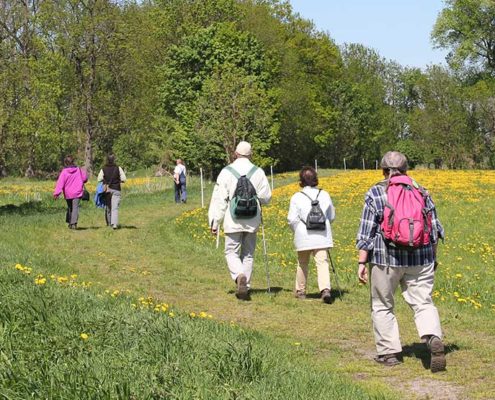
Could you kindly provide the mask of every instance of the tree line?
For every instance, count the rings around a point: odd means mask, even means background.
[[[495,4],[489,0],[447,0],[431,32],[434,45],[449,49],[448,66],[432,65],[423,70],[403,66],[358,43],[337,46],[328,33],[318,31],[312,23],[294,12],[286,0],[3,0],[0,4],[0,176],[15,175],[42,176],[59,170],[64,155],[73,153],[90,172],[101,165],[107,152],[114,152],[122,165],[129,169],[166,165],[176,156],[185,159],[190,169],[202,168],[213,173],[231,159],[237,141],[245,139],[253,143],[256,162],[263,166],[274,165],[276,170],[294,170],[316,158],[321,166],[340,167],[344,157],[349,167],[359,167],[364,158],[369,164],[389,149],[404,151],[413,164],[453,168],[494,168],[495,104]]]

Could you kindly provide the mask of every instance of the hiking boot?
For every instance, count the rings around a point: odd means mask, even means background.
[[[331,304],[333,300],[332,298],[330,289],[325,289],[321,291],[321,298],[323,302],[327,304]]]
[[[427,346],[430,351],[431,355],[430,369],[433,374],[437,372],[446,370],[446,365],[445,350],[444,345],[442,341],[439,337],[435,336],[431,336],[427,343]]]
[[[301,290],[296,290],[295,295],[296,298],[302,300],[306,299],[306,295],[305,291]]]
[[[393,366],[398,365],[402,362],[398,359],[396,354],[386,354],[384,355],[379,355],[374,358],[374,361],[385,366],[389,366],[389,367]]]
[[[249,296],[247,284],[247,278],[243,273],[239,274],[236,280],[237,288],[236,293],[236,297],[241,300],[248,300]]]

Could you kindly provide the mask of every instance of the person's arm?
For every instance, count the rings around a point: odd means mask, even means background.
[[[367,260],[368,256],[368,251],[362,249],[358,251],[358,278],[361,283],[366,284],[368,281],[368,271],[366,267]]]
[[[269,203],[272,195],[270,185],[266,176],[263,170],[260,168],[258,173],[260,174],[261,178],[257,188],[257,195],[261,205],[264,205]]]
[[[56,199],[59,197],[63,190],[63,189],[65,182],[65,178],[63,172],[63,170],[59,175],[59,176],[57,180],[55,188],[53,193],[53,197]]]
[[[368,279],[368,274],[366,266],[368,259],[369,252],[373,250],[374,246],[374,241],[378,226],[377,217],[377,210],[372,196],[368,193],[365,198],[365,203],[363,209],[356,241],[356,246],[358,250],[358,278],[360,282],[367,283]]]
[[[119,169],[120,182],[123,183],[126,181],[126,176],[122,168],[120,166]]]
[[[227,174],[230,173],[222,170],[219,175],[216,182],[211,199],[208,214],[208,218],[210,229],[212,234],[216,234],[220,223],[223,220],[228,207],[229,197],[228,186],[229,182]]]
[[[99,172],[97,179],[97,182],[103,182],[104,178],[104,173],[102,168]]]
[[[326,215],[327,218],[330,222],[331,224],[335,219],[336,214],[335,212],[335,208],[332,201],[330,195],[329,198],[329,206],[327,210]]]
[[[294,231],[296,230],[297,226],[301,222],[299,214],[299,210],[297,204],[297,196],[293,195],[290,201],[290,204],[287,218],[290,228]]]
[[[83,183],[86,183],[88,180],[88,176],[85,170],[81,168],[80,167],[81,175]]]
[[[434,258],[434,267],[436,271],[438,265],[437,258],[437,251],[438,243],[440,239],[443,241],[445,237],[444,229],[438,217],[437,213],[436,208],[430,196],[428,195],[426,202],[427,207],[431,210],[432,216],[432,221],[431,219],[432,226],[431,239]]]

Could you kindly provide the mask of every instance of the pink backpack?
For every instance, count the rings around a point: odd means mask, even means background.
[[[424,189],[422,188],[407,175],[401,175],[390,178],[386,189],[387,199],[384,210],[384,217],[381,226],[382,232],[385,240],[400,246],[411,248],[416,248],[421,247],[430,243],[430,233],[432,229],[431,212],[426,208],[425,199],[427,195]]]

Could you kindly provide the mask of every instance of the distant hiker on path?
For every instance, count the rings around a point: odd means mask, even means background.
[[[301,299],[306,299],[306,286],[310,256],[313,255],[317,269],[318,285],[321,299],[326,303],[332,303],[328,255],[327,251],[334,246],[330,224],[335,218],[335,209],[329,194],[325,191],[317,188],[318,182],[317,172],[313,167],[302,167],[299,176],[299,184],[302,189],[291,197],[288,215],[288,222],[294,233],[294,244],[297,252],[298,260],[295,285],[295,297]]]
[[[122,168],[115,164],[115,157],[112,153],[107,156],[107,163],[100,171],[97,178],[98,182],[103,182],[105,195],[105,218],[107,226],[111,226],[114,230],[118,228],[119,209],[121,198],[121,183],[126,182],[126,177]]]
[[[175,192],[175,203],[186,203],[187,199],[186,182],[186,168],[182,159],[176,159],[176,166],[173,173]]]
[[[237,285],[236,296],[242,300],[249,300],[249,291],[256,244],[256,234],[261,222],[261,212],[260,205],[267,204],[271,198],[271,191],[269,183],[263,170],[253,165],[250,159],[252,154],[251,146],[248,142],[242,141],[237,144],[235,152],[236,159],[233,163],[222,169],[218,177],[213,192],[208,215],[212,234],[216,235],[221,221],[223,221],[225,236],[225,256],[231,276]]]
[[[359,251],[358,266],[358,278],[363,284],[368,282],[366,263],[370,263],[371,298],[372,318],[377,354],[375,361],[387,366],[399,364],[402,350],[398,325],[394,312],[394,292],[400,283],[403,297],[414,312],[414,318],[418,334],[431,353],[431,372],[443,371],[446,367],[445,352],[439,315],[432,299],[437,245],[439,238],[444,238],[444,230],[437,216],[435,206],[428,192],[406,174],[408,168],[407,159],[403,154],[394,151],[386,153],[380,162],[385,179],[372,187],[366,194],[356,245]]]
[[[86,172],[75,165],[73,156],[69,155],[64,158],[64,166],[58,178],[53,195],[56,200],[62,192],[67,203],[66,221],[69,229],[77,229],[79,210],[79,202],[83,195],[83,190],[84,184],[88,179]]]

